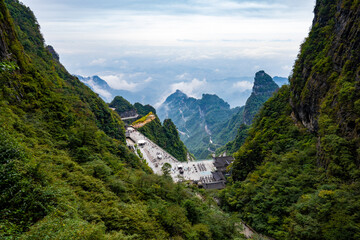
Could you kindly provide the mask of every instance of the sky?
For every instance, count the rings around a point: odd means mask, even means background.
[[[255,73],[260,70],[264,70],[272,76],[289,77],[301,44],[307,35],[312,22],[315,0],[296,1],[292,0],[260,0],[254,1],[230,0],[79,0],[21,0],[24,4],[30,7],[36,15],[47,44],[52,45],[60,55],[60,60],[70,73],[85,76],[99,75],[113,88],[120,91],[132,102],[136,101],[159,106],[169,94],[178,89],[193,97],[200,97],[204,93],[214,93],[229,102],[232,107],[243,105],[250,94]],[[112,95],[107,94],[106,101],[111,101]]]

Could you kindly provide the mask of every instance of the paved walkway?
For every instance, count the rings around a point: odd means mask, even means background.
[[[149,166],[155,173],[160,175],[164,173],[162,173],[162,167],[165,163],[169,163],[171,166],[171,170],[170,172],[171,176],[175,182],[183,180],[187,180],[200,181],[209,183],[214,181],[213,177],[211,172],[215,171],[214,160],[205,160],[197,161],[181,162],[154,143],[142,134],[134,129],[129,127],[128,131],[130,134],[130,138],[136,141],[136,144],[140,140],[144,140],[147,142],[143,145],[138,147],[143,155]],[[183,169],[183,173],[180,173],[179,168],[180,164]]]
[[[124,120],[134,119],[140,116],[137,114],[136,115],[128,117],[121,118],[121,120],[125,121]]]

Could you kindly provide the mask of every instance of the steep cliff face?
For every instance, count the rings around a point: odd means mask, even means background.
[[[270,76],[263,71],[258,71],[255,76],[253,88],[251,96],[248,99],[245,105],[243,120],[245,124],[250,125],[263,104],[268,100],[279,87],[278,86],[273,80]]]
[[[223,129],[226,124],[232,117],[235,113],[239,112],[239,108],[231,109],[229,104],[216,95],[208,94],[203,94],[201,99],[196,99],[189,96],[178,90],[176,92],[170,95],[158,110],[159,115],[161,119],[170,118],[176,125],[181,135],[182,140],[191,152],[199,159],[206,159],[216,148],[217,144],[223,144],[232,139],[218,139],[218,135]]]
[[[0,20],[1,18],[0,27],[0,60],[16,60],[18,65],[24,67],[25,65],[25,61],[23,53],[23,48],[17,38],[15,30],[13,26],[13,21],[11,18],[7,7],[2,0],[0,3]]]
[[[359,123],[356,118],[359,112],[353,111],[359,107],[355,100],[359,99],[360,79],[360,10],[358,1],[318,1],[315,10],[315,16],[312,29],[303,46],[295,65],[292,77],[290,81],[292,92],[291,102],[296,118],[301,121],[303,125],[313,132],[318,132],[319,128],[319,114],[327,114],[335,122],[340,125],[341,131],[345,134],[354,136],[359,134]]]
[[[315,17],[311,31],[302,46],[290,80],[290,86],[284,86],[272,97],[266,103],[250,129],[244,144],[235,154],[235,161],[232,169],[234,184],[223,191],[223,197],[226,207],[239,211],[242,217],[258,230],[278,239],[324,240],[359,239],[360,229],[358,225],[360,209],[360,163],[359,159],[360,151],[359,127],[360,121],[360,78],[360,48],[360,2],[345,0],[318,0],[315,9]]]
[[[69,74],[45,47],[37,22],[31,11],[17,0],[0,0],[0,31],[2,35],[0,69],[0,239],[195,239],[199,239],[204,235],[208,239],[232,239],[237,237],[237,228],[234,221],[219,210],[215,204],[209,207],[210,202],[205,204],[188,188],[181,184],[174,184],[170,178],[154,175],[146,164],[128,150],[125,144],[125,134],[123,121],[98,96],[76,78]],[[168,121],[165,128],[172,131],[165,133],[173,136],[175,130]],[[218,224],[219,217],[224,220]],[[7,7],[10,7],[11,19]]]
[[[138,115],[137,114],[136,108],[130,103],[127,100],[120,96],[116,96],[113,100],[109,105],[111,108],[115,108],[115,111],[122,117],[120,118],[125,118],[130,117]]]
[[[167,98],[163,105],[158,110],[160,118],[168,118],[172,119],[179,130],[181,134],[181,138],[190,151],[198,158],[205,158],[217,149],[221,148],[219,151],[223,150],[222,146],[235,139],[241,124],[251,125],[255,116],[263,105],[273,94],[278,88],[278,86],[269,75],[263,71],[259,71],[255,76],[252,94],[248,99],[245,106],[231,109],[227,102],[215,95],[207,94],[203,94],[202,99],[197,99],[190,97],[178,90]],[[241,140],[244,135],[241,131]],[[234,145],[238,146],[239,142]]]

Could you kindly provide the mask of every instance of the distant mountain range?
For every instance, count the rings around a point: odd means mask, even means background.
[[[201,99],[196,99],[188,96],[179,90],[169,96],[163,104],[158,109],[158,114],[161,119],[171,118],[181,134],[181,138],[190,151],[199,159],[207,157],[218,148],[224,145],[235,138],[238,129],[242,123],[250,124],[263,103],[278,89],[278,85],[264,71],[260,71],[256,75],[252,93],[245,106],[242,107],[230,108],[230,105],[216,95],[207,94],[203,94]]]
[[[78,75],[73,75],[75,76],[82,82],[89,87],[95,92],[103,99],[108,102],[113,98],[114,94],[117,96],[119,95],[116,90],[112,89],[107,83],[107,82],[99,77],[100,76],[85,77]]]
[[[278,87],[288,83],[288,78],[276,77],[273,79],[263,71],[260,71],[255,78],[253,90],[244,107],[231,108],[229,104],[216,95],[207,94],[203,94],[201,99],[196,99],[188,96],[179,90],[169,96],[163,104],[159,107],[158,112],[159,118],[162,120],[169,118],[174,122],[178,129],[182,140],[193,154],[198,158],[206,158],[218,148],[235,139],[240,125],[244,123],[249,125],[261,106],[272,94]],[[107,82],[98,76],[86,77],[74,75],[89,87],[107,102],[111,102],[110,107],[118,105],[117,110],[122,117],[128,117],[136,114],[135,107],[128,102],[128,91],[112,89]],[[121,96],[127,98],[126,99],[113,98],[116,96]],[[119,110],[126,107],[124,111]]]
[[[80,75],[74,75],[82,82],[92,89],[95,92],[106,102],[111,102],[115,96],[121,96],[133,103],[141,101],[142,103],[154,105],[160,101],[163,96],[161,95],[165,90],[163,90],[160,94],[153,89],[148,88],[141,90],[136,91],[120,90],[112,88],[105,80],[98,76],[85,77]],[[251,92],[250,89],[239,92],[233,91],[229,91],[233,93],[224,92],[225,87],[223,87],[214,92],[221,92],[224,99],[233,106],[237,106],[245,104],[246,99],[250,96]],[[219,85],[224,86],[233,86],[240,82],[251,84],[251,77],[231,77],[220,80],[216,80]],[[288,83],[288,79],[281,77],[274,77],[273,80],[280,86]],[[210,84],[214,84],[209,82],[208,82]],[[157,84],[153,85],[156,86]]]
[[[281,77],[277,76],[275,76],[274,78],[273,76],[273,81],[280,87],[284,85],[289,84],[289,82],[288,78]]]

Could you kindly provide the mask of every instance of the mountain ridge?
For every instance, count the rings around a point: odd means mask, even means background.
[[[212,145],[211,141],[212,132],[216,124],[227,121],[239,108],[231,109],[229,104],[214,94],[203,94],[201,99],[196,99],[188,96],[179,90],[169,96],[164,103],[158,110],[160,119],[169,118],[174,122],[181,134],[181,138],[191,153],[192,153],[198,158],[206,159],[211,152],[207,149],[210,149],[209,144]],[[196,135],[195,139],[190,137]],[[200,145],[200,149],[197,147]]]
[[[169,96],[158,110],[161,119],[166,118],[172,119],[181,134],[181,138],[190,151],[198,158],[207,158],[219,148],[231,141],[235,139],[239,128],[243,123],[250,125],[255,115],[259,110],[264,102],[278,89],[278,85],[272,80],[272,78],[263,71],[259,71],[254,78],[254,84],[252,93],[247,101],[246,105],[242,107],[230,108],[230,105],[218,96],[213,94],[202,94],[202,98],[198,99],[188,96],[179,90]]]
[[[263,104],[264,103],[268,100],[279,87],[273,80],[270,76],[263,71],[260,71],[255,74],[253,89],[251,95],[246,102],[244,112],[244,118],[243,122],[247,125],[251,125],[252,122],[255,116],[258,112]]]
[[[232,184],[222,193],[223,207],[236,211],[257,230],[277,239],[328,240],[358,239],[360,235],[359,221],[360,205],[360,163],[359,112],[360,66],[360,1],[333,0],[329,1],[316,0],[314,21],[308,36],[302,45],[290,78],[290,85],[285,85],[272,97],[266,102],[252,126],[244,143],[234,155],[235,159],[232,168]]]
[[[174,184],[169,177],[154,175],[146,163],[129,150],[125,143],[124,124],[116,113],[95,93],[68,72],[52,55],[45,47],[45,43],[34,15],[29,8],[16,0],[0,0],[0,159],[0,239],[77,239],[81,240],[149,239],[198,239],[205,235],[207,239],[232,239],[240,236],[237,230],[236,221],[218,208],[207,194],[181,184]],[[224,220],[219,223],[219,217]]]

